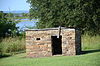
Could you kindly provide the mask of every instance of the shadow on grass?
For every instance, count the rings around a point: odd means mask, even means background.
[[[81,51],[81,54],[85,54],[97,52],[100,52],[100,49],[96,49],[98,50],[91,50]]]
[[[5,55],[0,55],[0,58],[4,58],[12,56],[13,55],[7,54],[3,54]]]
[[[24,53],[25,53],[25,50],[21,50],[23,51],[14,52],[10,53],[0,54],[0,58],[4,58],[9,57],[13,55]]]
[[[81,51],[81,53],[79,55],[91,53],[100,52],[100,49],[96,49],[98,50],[91,50]],[[13,55],[9,54],[2,54],[4,55],[0,55],[0,59],[3,58],[9,57]],[[24,53],[25,53],[25,52],[24,51]],[[16,54],[17,54],[17,53],[16,52]],[[19,53],[18,52],[18,54],[19,54]]]

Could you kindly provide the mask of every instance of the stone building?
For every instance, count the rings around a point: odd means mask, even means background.
[[[26,30],[26,52],[28,57],[44,57],[56,55],[70,56],[80,54],[81,50],[81,36],[80,32],[76,29],[72,28],[58,27],[60,28],[55,28],[39,29],[30,29]]]

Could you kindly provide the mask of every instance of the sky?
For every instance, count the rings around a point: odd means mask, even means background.
[[[30,7],[29,3],[26,3],[27,0],[0,0],[0,11],[18,11],[22,10],[29,11]]]

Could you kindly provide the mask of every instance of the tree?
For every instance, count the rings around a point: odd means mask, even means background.
[[[0,37],[6,37],[7,35],[11,35],[9,36],[13,35],[12,36],[16,34],[13,32],[17,31],[16,22],[12,19],[11,15],[9,18],[8,13],[3,13],[3,11],[0,11]]]
[[[28,17],[28,13],[22,13],[23,18],[24,17]]]
[[[37,22],[37,28],[42,28],[55,27],[60,26],[69,27],[80,28],[82,32],[82,33],[87,32],[90,34],[98,34],[96,33],[100,34],[100,22],[99,24],[100,19],[98,18],[100,18],[99,13],[100,15],[100,1],[98,0],[28,0],[28,1],[31,5],[30,14],[31,18],[35,18],[34,17],[40,20],[41,21]]]
[[[81,7],[80,5],[81,9],[81,21],[83,25],[84,25],[83,30],[89,33],[90,34],[94,35],[99,34],[100,36],[100,22],[99,24],[100,18],[100,1],[98,0],[82,0],[80,1]]]

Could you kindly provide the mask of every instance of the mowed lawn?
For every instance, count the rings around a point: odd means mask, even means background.
[[[0,66],[100,66],[100,36],[89,37],[88,35],[84,35],[83,37],[82,35],[82,50],[85,51],[86,54],[84,54],[73,56],[55,56],[51,57],[37,58],[25,58],[26,54],[25,53],[19,54],[14,55],[9,57],[0,58]],[[3,47],[4,50],[6,45],[6,48],[8,44],[9,45],[8,48],[9,46],[12,47],[11,44],[13,44],[15,48],[13,49],[16,49],[15,45],[16,46],[18,46],[18,49],[20,47],[22,48],[24,43],[24,40],[20,41],[17,39],[15,39],[19,41],[15,41],[11,40],[11,37],[9,41],[3,41],[1,45],[3,44],[4,45],[4,49]],[[22,46],[20,46],[20,45],[21,42]],[[7,38],[6,40],[8,40]]]
[[[100,66],[100,51],[96,52],[94,52],[80,55],[72,56],[55,56],[51,57],[39,58],[25,58],[25,53],[19,54],[12,56],[4,58],[1,58],[0,61],[0,66]]]

